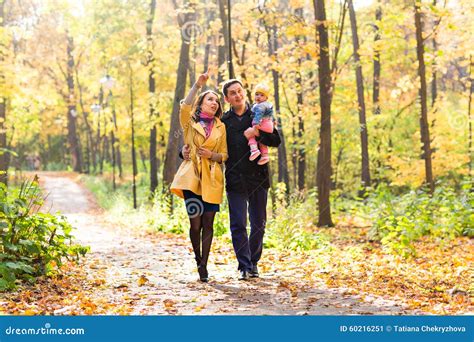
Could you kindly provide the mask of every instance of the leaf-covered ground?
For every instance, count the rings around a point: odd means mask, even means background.
[[[211,280],[207,285],[198,282],[189,242],[187,236],[135,230],[111,224],[95,204],[90,194],[69,177],[44,175],[42,184],[50,194],[49,199],[53,210],[61,210],[77,228],[76,235],[78,241],[91,246],[91,251],[80,264],[64,264],[62,274],[51,278],[40,278],[36,284],[19,286],[15,292],[0,294],[0,314],[44,315],[132,314],[263,314],[267,315],[284,314],[312,315],[339,314],[473,314],[472,270],[474,250],[472,240],[461,238],[449,241],[424,240],[417,243],[418,257],[405,259],[383,251],[380,245],[365,240],[365,228],[358,228],[357,222],[349,221],[342,226],[325,231],[330,237],[330,246],[307,253],[266,248],[259,268],[263,277],[245,282],[238,281],[235,258],[230,241],[226,238],[215,239],[209,267]]]

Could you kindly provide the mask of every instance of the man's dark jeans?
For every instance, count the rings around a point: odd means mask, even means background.
[[[231,191],[227,193],[229,206],[230,226],[234,250],[238,260],[238,269],[250,271],[253,266],[257,264],[262,254],[263,240],[266,222],[266,210],[268,189],[260,188],[254,189],[249,193],[243,193]],[[249,238],[247,231],[247,208],[249,213],[251,230]]]

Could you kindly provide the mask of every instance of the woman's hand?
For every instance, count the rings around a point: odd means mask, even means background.
[[[210,76],[209,74],[210,72],[210,67],[208,67],[208,70],[204,73],[199,76],[196,82],[196,83],[199,87],[203,87],[206,83]]]
[[[181,150],[184,160],[191,160],[190,155],[190,149],[189,145],[185,144],[182,149],[182,152]]]
[[[197,153],[200,157],[210,159],[212,157],[212,153],[211,151],[204,148],[200,147],[197,152]]]

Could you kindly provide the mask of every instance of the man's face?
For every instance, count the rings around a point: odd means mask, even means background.
[[[245,98],[246,98],[244,89],[242,87],[239,83],[233,83],[227,90],[227,96],[225,96],[225,101],[229,103],[232,107],[239,108],[245,105]]]

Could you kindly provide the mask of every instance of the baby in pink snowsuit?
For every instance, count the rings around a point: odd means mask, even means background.
[[[273,107],[271,103],[267,101],[270,89],[265,84],[258,84],[255,88],[254,93],[255,99],[255,103],[252,107],[252,111],[254,115],[252,122],[253,127],[263,132],[272,133],[274,128],[273,123],[274,120],[273,115]],[[261,156],[257,163],[259,165],[263,165],[269,162],[268,146],[257,142],[254,136],[248,139],[250,148],[250,155],[249,160],[253,161],[261,155]]]

